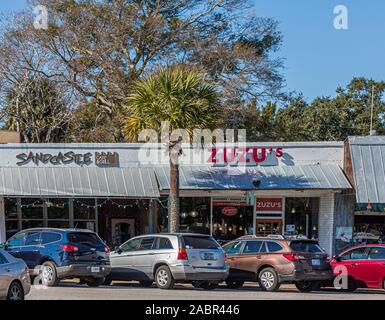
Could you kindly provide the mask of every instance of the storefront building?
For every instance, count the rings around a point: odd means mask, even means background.
[[[351,201],[352,187],[342,169],[346,158],[343,142],[315,142],[289,143],[251,143],[244,147],[233,145],[211,147],[200,150],[184,148],[180,166],[180,184],[181,204],[179,221],[181,231],[212,234],[216,239],[229,240],[245,234],[283,234],[302,235],[319,240],[320,244],[330,253],[335,252],[335,230],[338,225],[346,226],[352,214],[348,209]],[[74,227],[95,230],[109,244],[118,244],[136,235],[153,232],[166,232],[168,228],[167,206],[169,189],[169,175],[168,160],[160,144],[2,144],[0,148],[0,240],[2,241],[19,230],[34,227]],[[161,159],[153,161],[157,156]]]
[[[346,174],[350,181],[354,189],[354,198],[355,202],[352,219],[351,227],[353,230],[352,244],[367,243],[384,243],[385,239],[385,136],[368,136],[366,137],[349,137],[345,143],[345,148],[346,152],[344,164]]]

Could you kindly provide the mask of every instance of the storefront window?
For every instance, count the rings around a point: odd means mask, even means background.
[[[43,220],[43,214],[44,202],[42,199],[30,198],[22,198],[21,201],[21,207],[22,219],[25,220],[36,219]]]
[[[245,200],[238,199],[230,200],[213,199],[213,235],[216,239],[227,240],[231,240],[243,235],[252,234],[253,220],[253,206],[247,206]]]
[[[69,200],[67,199],[47,199],[47,206],[48,220],[69,220]]]
[[[92,231],[96,231],[96,199],[75,199],[73,202],[73,206],[74,222],[73,224],[75,228],[84,229],[88,229]]]
[[[157,219],[157,230],[159,233],[164,232],[162,233],[168,232],[168,198],[166,197],[161,197],[158,204]]]
[[[180,203],[180,232],[190,232],[195,233],[210,234],[210,198],[181,198]]]
[[[285,233],[289,235],[301,235],[310,238],[314,239],[318,239],[318,220],[319,202],[319,198],[285,198]]]

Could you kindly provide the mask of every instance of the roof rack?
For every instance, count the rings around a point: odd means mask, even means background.
[[[286,239],[283,235],[275,234],[272,234],[268,235],[248,235],[242,236],[236,239],[239,240],[244,240],[256,238],[264,238],[280,240],[284,240]]]

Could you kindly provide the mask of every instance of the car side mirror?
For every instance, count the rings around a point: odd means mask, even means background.
[[[4,243],[0,243],[0,249],[2,249],[6,250],[8,247],[7,243],[5,241]]]
[[[342,260],[340,256],[337,255],[332,258],[337,262],[341,262]]]
[[[122,251],[120,247],[118,247],[116,251],[119,255],[120,253],[121,255]]]

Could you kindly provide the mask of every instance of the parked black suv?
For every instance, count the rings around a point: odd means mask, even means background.
[[[99,237],[97,234],[88,230],[72,229],[36,228],[21,231],[10,238],[7,242],[2,245],[4,249],[15,257],[23,259],[26,263],[30,270],[30,274],[34,276],[40,275],[42,284],[49,286],[56,286],[61,279],[70,278],[80,278],[81,282],[91,286],[98,286],[103,283],[105,278],[110,272],[109,252],[110,250]]]

